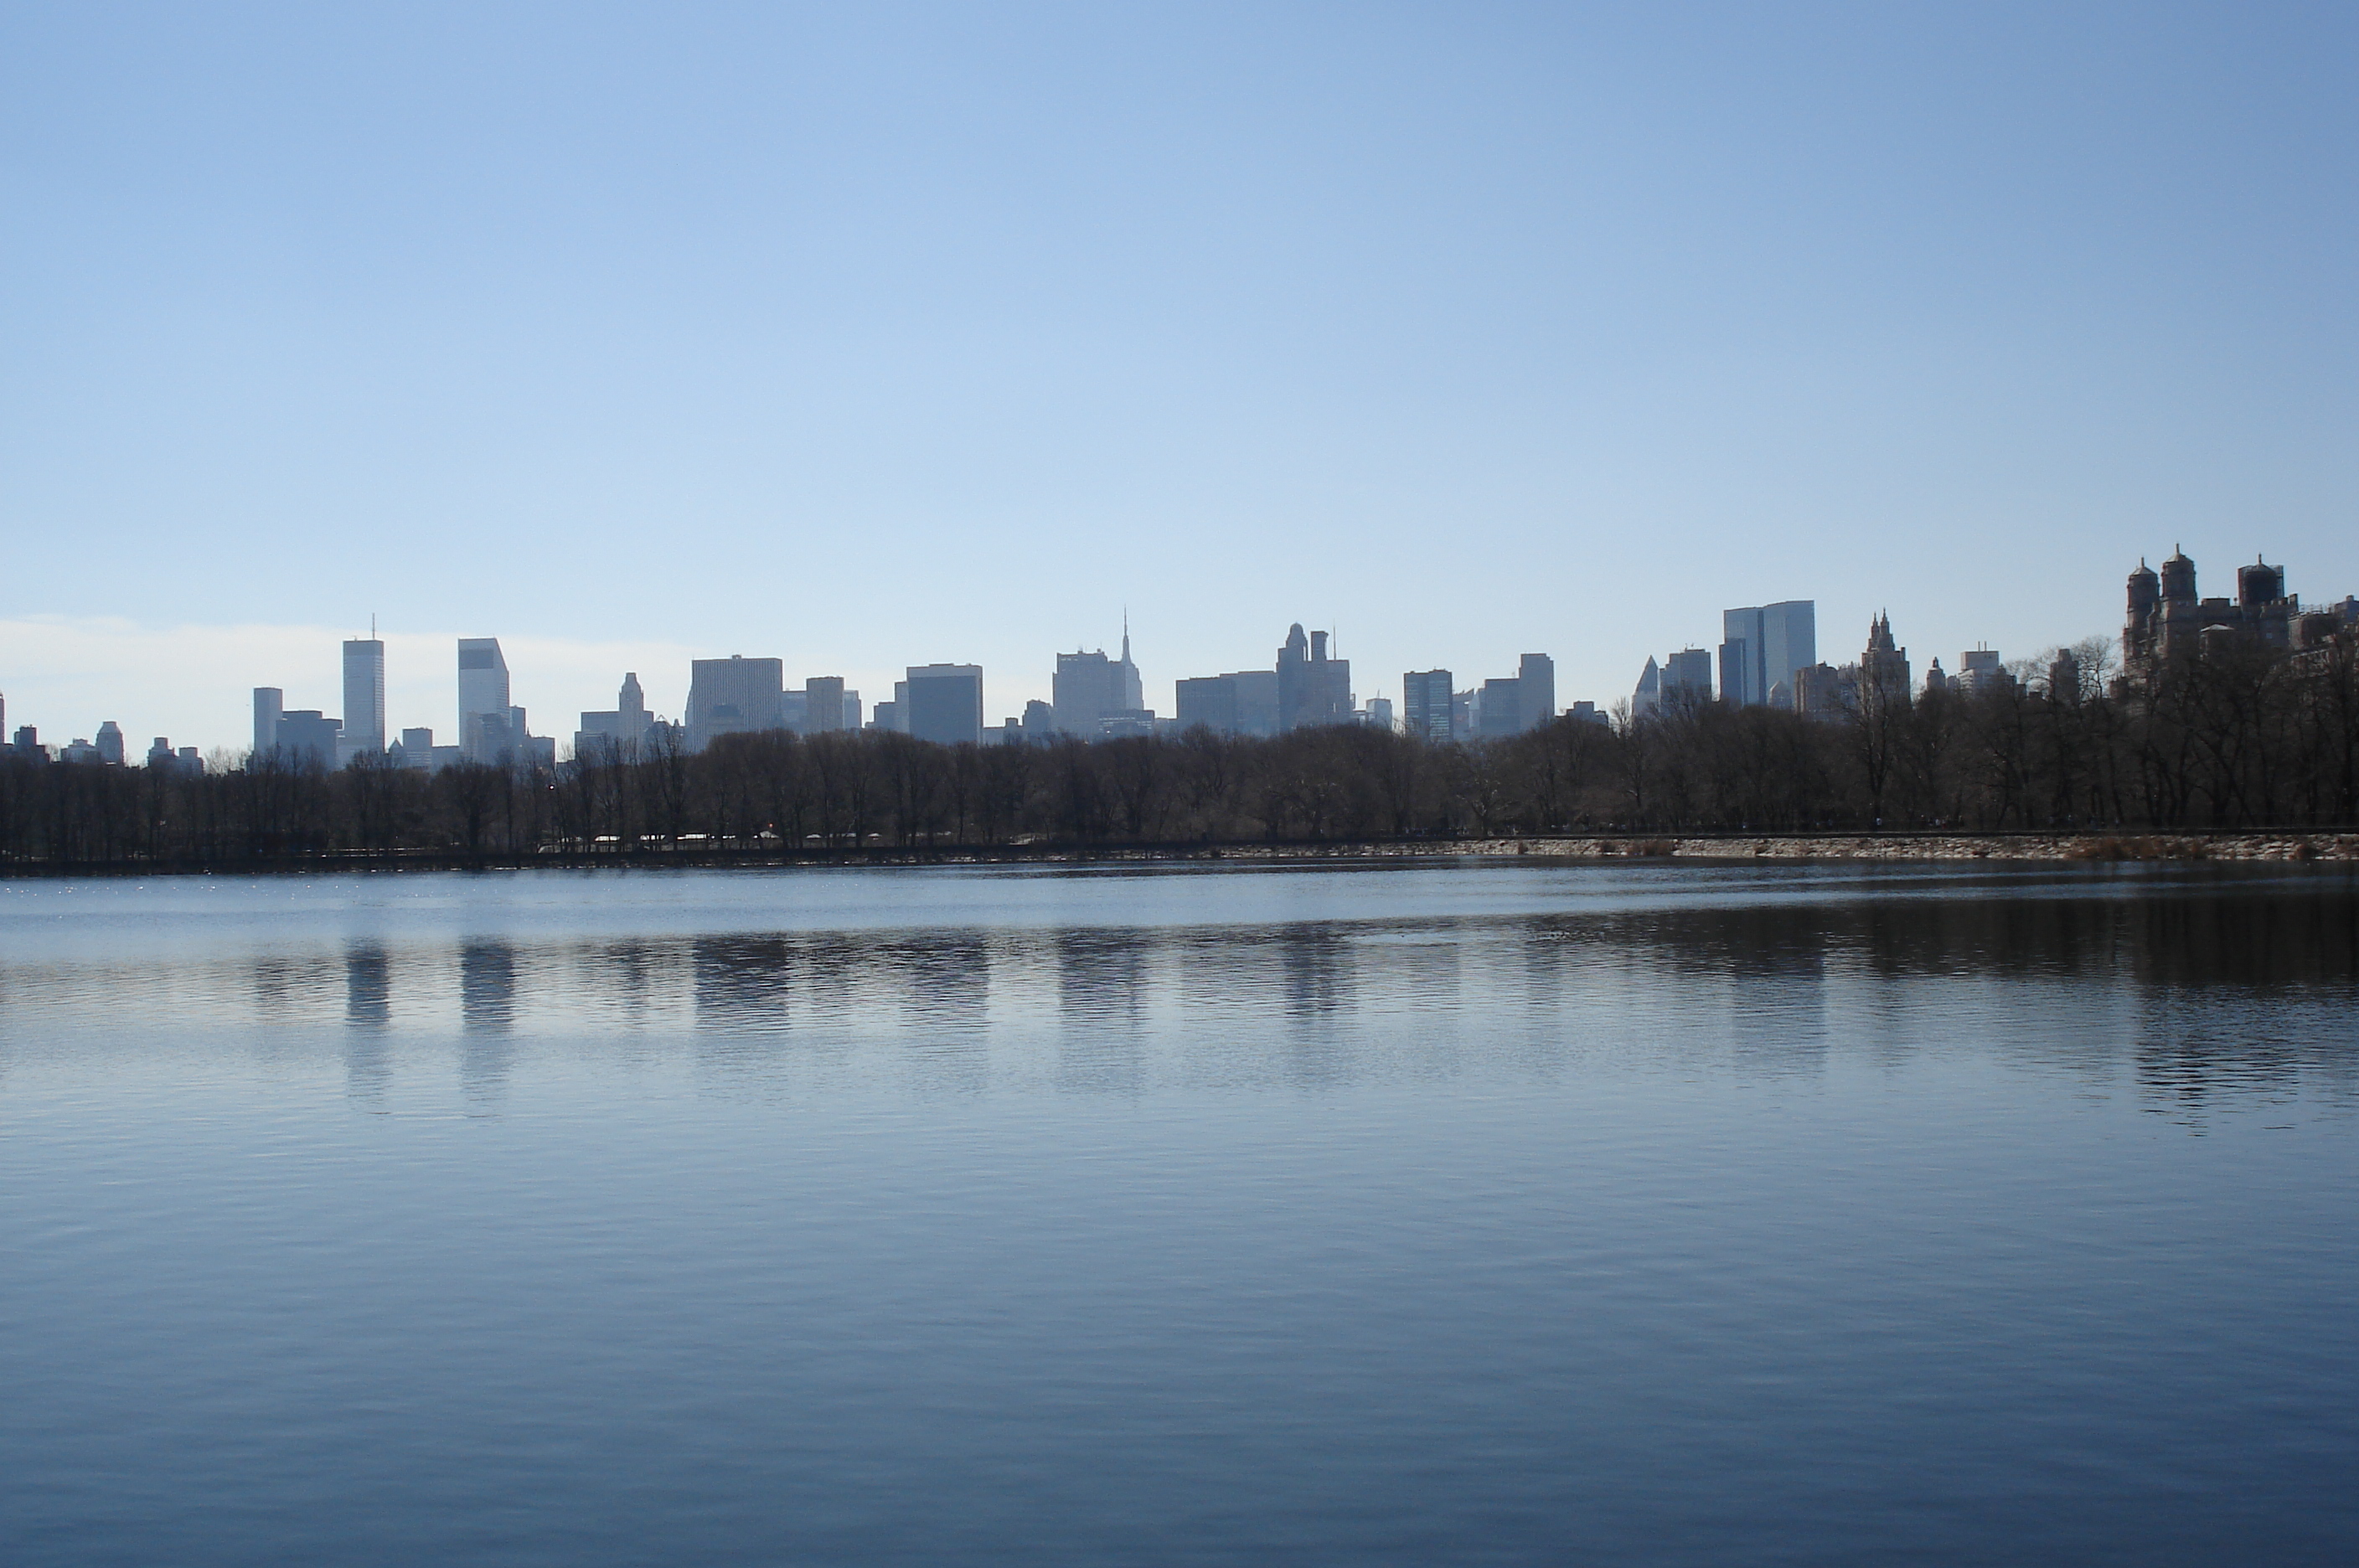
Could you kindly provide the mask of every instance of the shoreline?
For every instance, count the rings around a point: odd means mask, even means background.
[[[1318,843],[1113,845],[876,846],[783,852],[774,847],[642,846],[625,851],[470,855],[442,851],[353,852],[217,860],[0,864],[0,880],[131,876],[266,876],[368,872],[547,869],[790,868],[859,866],[1169,864],[1234,862],[1261,865],[1515,859],[1569,862],[1734,863],[1837,861],[1897,863],[2359,862],[2359,831],[2177,832],[1504,835],[1456,841],[1399,840]]]

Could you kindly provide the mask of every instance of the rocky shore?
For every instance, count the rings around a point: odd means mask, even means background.
[[[1492,838],[1448,844],[1381,842],[1317,846],[1300,844],[1223,846],[1202,854],[1227,859],[1412,858],[1447,855],[1589,860],[1623,859],[1962,861],[2359,861],[2359,833],[2320,832],[2264,833],[2222,833],[1956,834],[1916,833],[1683,837],[1673,835]],[[1137,859],[1174,858],[1169,850],[1143,850]],[[1092,852],[1092,859],[1130,858],[1121,850]]]

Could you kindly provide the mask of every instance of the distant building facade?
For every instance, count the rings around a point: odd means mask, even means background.
[[[514,752],[512,731],[516,727],[511,712],[509,673],[497,638],[460,638],[457,647],[457,673],[460,750],[463,760],[493,766]]]
[[[1864,706],[1873,709],[1906,708],[1910,702],[1912,688],[1910,667],[1906,648],[1897,646],[1886,614],[1879,613],[1872,621],[1867,644],[1861,657],[1858,679],[1858,699]]]
[[[1092,740],[1152,730],[1152,714],[1144,703],[1142,677],[1132,657],[1129,635],[1125,622],[1119,660],[1109,658],[1103,649],[1058,654],[1052,685],[1052,705],[1057,728],[1061,734]]]
[[[258,763],[267,758],[276,747],[278,723],[283,712],[283,689],[258,687],[253,690],[253,741],[251,754],[253,760]]]
[[[727,659],[692,660],[690,688],[685,718],[688,750],[699,754],[722,735],[784,728],[782,659],[734,656]]]
[[[859,727],[859,717],[848,709],[845,682],[842,677],[812,677],[806,680],[802,731],[807,734],[832,733]],[[857,699],[854,693],[851,701],[856,704]]]
[[[1201,726],[1226,735],[1267,736],[1278,733],[1278,674],[1274,670],[1248,670],[1180,681],[1175,683],[1176,716],[1174,728],[1183,731]]]
[[[983,668],[977,665],[939,663],[908,668],[905,681],[897,685],[897,696],[907,708],[897,715],[902,729],[916,738],[949,745],[980,745],[984,727]]]
[[[1350,724],[1353,709],[1349,660],[1330,658],[1328,633],[1321,631],[1307,635],[1299,622],[1292,626],[1277,655],[1276,670],[1278,702],[1278,728],[1281,733],[1305,727]]]
[[[654,718],[647,709],[643,688],[636,671],[627,671],[618,690],[617,708],[610,711],[583,711],[579,713],[579,726],[573,736],[574,757],[587,761],[621,761],[634,758],[644,751]]]
[[[1447,669],[1406,672],[1403,678],[1404,732],[1414,738],[1435,744],[1446,743],[1456,737],[1454,724],[1454,675]]]
[[[386,750],[385,645],[379,638],[348,639],[342,643],[342,686],[343,706],[339,752],[340,761],[348,761],[356,756],[377,756]]]
[[[1720,648],[1722,700],[1734,705],[1758,705],[1789,701],[1794,671],[1817,663],[1814,601],[1790,601],[1723,612],[1723,641]]]
[[[2287,593],[2285,569],[2260,561],[2238,570],[2236,599],[2200,597],[2195,562],[2177,549],[2158,575],[2142,562],[2127,580],[2127,616],[2122,642],[2124,670],[2135,678],[2147,679],[2176,655],[2199,653],[2207,636],[2215,643],[2249,640],[2277,650],[2290,650],[2302,612],[2299,597]]]

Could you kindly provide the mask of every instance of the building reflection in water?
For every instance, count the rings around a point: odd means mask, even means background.
[[[377,942],[355,941],[347,944],[344,957],[346,1094],[350,1100],[367,1108],[382,1108],[390,1077],[391,958],[386,948]]]
[[[1061,1088],[1085,1093],[1137,1094],[1147,1087],[1147,1076],[1143,1025],[1148,1002],[1149,937],[1137,930],[1125,928],[1088,928],[1060,931],[1053,939],[1060,1030],[1057,1082]]]
[[[516,980],[516,953],[514,945],[503,941],[475,939],[464,942],[460,949],[461,1094],[471,1106],[480,1109],[493,1105],[504,1095],[512,1064]]]
[[[788,1028],[790,992],[788,947],[783,936],[761,934],[698,937],[690,943],[690,965],[696,1020],[701,1031],[716,1031],[734,1036],[778,1034]]]
[[[1718,1063],[1753,1078],[1820,1073],[1832,1054],[1884,1064],[1963,1049],[2103,1081],[2124,1072],[2172,1107],[2330,1081],[2348,1086],[2359,1064],[2359,905],[2348,879],[2172,885],[2095,881],[2029,890],[1863,885],[1855,895],[1686,902],[1531,916],[1417,918],[1284,925],[717,933],[519,946],[489,937],[456,948],[462,1079],[469,1101],[487,1105],[506,1092],[527,980],[553,977],[531,1006],[589,1032],[621,1029],[657,1053],[684,1046],[741,1075],[852,1067],[859,1055],[927,1092],[970,1094],[991,1084],[997,1063],[1082,1094],[1141,1094],[1157,1082],[1330,1084],[1391,1072],[1575,1072],[1594,1050]],[[371,1105],[389,1094],[395,969],[423,961],[371,938],[307,957],[275,953],[235,967],[266,1019],[299,1026],[341,1016],[347,1094]],[[11,1007],[35,1007],[58,982],[10,969]]]
[[[884,944],[876,957],[895,976],[908,1063],[916,1086],[926,1094],[967,1094],[981,1093],[989,1083],[991,1059],[988,1028],[994,966],[989,942],[981,932],[963,931],[929,933],[915,941]]]

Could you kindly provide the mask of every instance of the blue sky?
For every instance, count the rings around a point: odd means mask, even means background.
[[[908,662],[981,661],[994,718],[1046,691],[1055,649],[1113,643],[1127,604],[1151,702],[1169,711],[1172,678],[1266,664],[1291,620],[1334,628],[1364,697],[1436,664],[1470,681],[1550,651],[1564,700],[1625,696],[1646,656],[1714,639],[1723,605],[1816,598],[1822,653],[1840,658],[1884,607],[1919,664],[1985,640],[2012,656],[2117,627],[2124,572],[2183,541],[2217,593],[2260,550],[2313,599],[2359,592],[2358,12],[2347,6],[13,6],[0,12],[0,681],[11,723],[237,745],[252,684],[283,684],[293,705],[337,707],[334,639],[377,621],[393,634],[393,722],[451,724],[451,637],[500,635],[538,731],[563,734],[636,663],[658,708],[679,711],[690,655],[772,654],[877,694]]]

